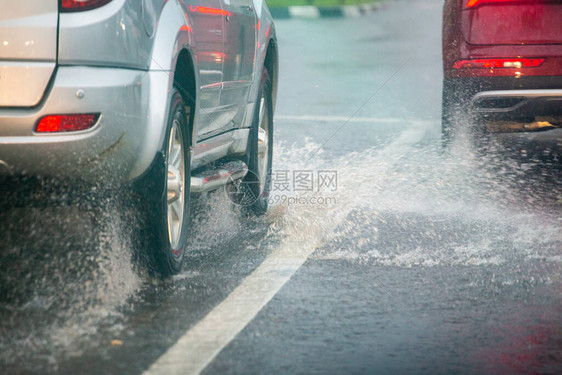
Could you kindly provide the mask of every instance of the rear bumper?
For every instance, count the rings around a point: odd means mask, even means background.
[[[513,128],[511,123],[524,124],[547,121],[557,126],[561,126],[562,118],[562,77],[523,77],[519,78],[509,77],[470,77],[444,79],[443,101],[444,107],[452,107],[459,111],[461,116],[467,115],[470,121],[465,123],[478,128],[484,132],[493,129],[493,138],[503,143],[537,149],[550,149],[562,151],[562,129],[549,127],[539,129],[542,131],[503,131],[503,124],[508,128]]]
[[[556,116],[561,114],[562,100],[562,76],[541,76],[537,77],[523,77],[519,78],[509,77],[469,77],[444,79],[443,84],[443,102],[453,104],[458,107],[477,115],[494,116],[513,119],[517,117],[526,118],[540,116]]]
[[[0,109],[0,175],[26,175],[52,177],[65,177],[99,181],[100,178],[112,178],[124,183],[142,174],[148,167],[161,147],[161,128],[165,122],[166,95],[161,95],[156,106],[153,91],[167,92],[169,78],[167,72],[150,72],[138,70],[84,67],[59,67],[49,93],[38,107],[31,109]],[[98,123],[91,129],[80,132],[47,134],[39,134],[35,132],[38,121],[47,114],[102,113]],[[77,94],[78,89],[84,93],[82,99]]]
[[[489,120],[494,119],[506,120],[533,119],[536,117],[548,117],[552,116],[556,117],[562,115],[562,89],[551,89],[547,90],[540,89],[536,90],[504,90],[479,92],[472,96],[470,104],[473,113]]]

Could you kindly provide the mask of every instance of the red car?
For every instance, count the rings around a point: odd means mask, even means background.
[[[532,144],[546,146],[552,151],[562,150],[562,0],[445,0],[443,11],[443,66],[444,70],[443,91],[442,132],[445,143],[449,142],[458,131],[465,127],[475,141],[495,139],[508,144],[517,144],[528,141]]]

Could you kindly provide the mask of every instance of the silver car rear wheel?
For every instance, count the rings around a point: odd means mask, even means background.
[[[172,249],[177,249],[180,241],[184,218],[185,190],[185,161],[183,145],[184,145],[183,136],[180,124],[178,120],[174,119],[170,130],[168,146],[168,158],[166,163],[167,191],[167,216],[168,236]]]
[[[263,195],[265,190],[269,171],[268,169],[269,163],[269,130],[270,126],[269,121],[269,109],[265,97],[262,97],[260,102],[259,117],[258,140],[258,160],[257,162],[258,166],[257,170],[259,183],[259,196]]]
[[[190,150],[190,114],[189,109],[178,90],[174,89],[171,95],[170,105],[164,141],[150,169],[136,184],[136,189],[144,196],[137,205],[141,211],[139,216],[142,227],[140,231],[141,246],[145,249],[154,270],[164,276],[174,275],[180,272],[188,242],[188,235],[190,204],[191,155]]]

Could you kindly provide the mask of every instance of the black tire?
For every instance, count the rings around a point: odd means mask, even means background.
[[[273,152],[273,107],[271,93],[272,83],[268,71],[264,66],[259,93],[256,103],[252,126],[250,131],[247,155],[248,173],[241,183],[240,188],[243,197],[240,203],[248,212],[259,216],[266,213],[268,206],[268,202],[271,185],[271,176]],[[263,126],[267,126],[266,130],[267,147],[266,151],[261,153],[260,158],[259,145],[260,126],[263,130]],[[268,157],[264,163],[262,157]]]
[[[188,117],[184,101],[178,90],[174,88],[171,99],[165,140],[162,146],[162,155],[153,165],[150,172],[138,183],[143,192],[144,198],[140,209],[143,238],[145,242],[141,244],[149,258],[156,271],[163,276],[170,276],[180,272],[188,239],[188,228],[190,208],[190,177],[191,173],[190,144],[190,136],[188,121]],[[183,210],[178,210],[181,214],[180,226],[174,226],[175,231],[170,227],[169,208],[170,193],[168,189],[170,175],[175,176],[180,174],[171,172],[169,165],[171,161],[170,148],[176,146],[181,143],[182,147],[175,155],[183,154],[183,176],[179,180],[183,180],[178,197],[183,199]],[[180,143],[175,135],[172,147],[170,141],[174,128],[180,132]],[[178,179],[171,178],[176,182],[176,187]]]

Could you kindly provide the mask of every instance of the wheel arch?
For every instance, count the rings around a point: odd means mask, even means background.
[[[272,106],[274,110],[275,109],[277,97],[278,80],[279,68],[279,58],[277,42],[274,38],[271,38],[268,43],[268,45],[264,61],[264,67],[268,70],[272,84],[271,91]]]
[[[184,101],[190,108],[190,112],[188,120],[188,130],[190,134],[190,140],[191,146],[193,145],[194,135],[194,123],[197,106],[197,93],[196,74],[193,55],[189,49],[183,48],[179,54],[175,66],[173,84],[179,91]]]
[[[198,91],[198,77],[196,73],[196,62],[192,47],[193,29],[189,17],[178,0],[167,1],[160,15],[155,35],[150,67],[150,71],[165,72],[167,77],[167,91],[163,91],[164,87],[155,85],[151,87],[151,96],[166,97],[165,108],[170,107],[171,93],[175,85],[185,102],[191,106],[191,112],[189,120],[189,132],[193,135],[194,122],[192,121],[198,109],[197,103]],[[159,140],[163,141],[165,136],[165,129],[161,129]],[[167,124],[167,118],[160,119],[162,124]],[[163,101],[159,105],[164,105]]]
[[[145,93],[147,97],[148,112],[144,128],[142,145],[139,149],[137,161],[130,171],[129,178],[134,179],[144,174],[161,155],[165,146],[166,126],[168,119],[168,109],[170,105],[172,90],[176,82],[184,88],[181,93],[184,100],[190,95],[195,99],[198,95],[198,78],[195,72],[196,63],[192,49],[192,27],[189,19],[177,0],[166,2],[160,14],[154,36],[152,50],[149,63],[148,80]],[[189,131],[193,133],[193,120],[198,110],[196,100],[191,110]]]

